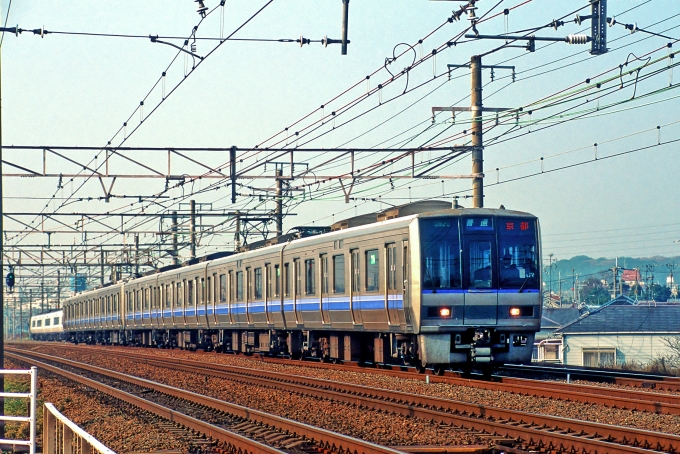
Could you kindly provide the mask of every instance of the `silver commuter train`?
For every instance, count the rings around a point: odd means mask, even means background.
[[[212,259],[85,292],[66,300],[64,327],[72,341],[82,342],[137,345],[284,355],[295,357],[313,356],[329,360],[408,364],[421,368],[427,365],[442,370],[452,364],[465,366],[531,362],[534,335],[541,327],[540,235],[538,221],[532,214],[502,209],[451,209],[451,203],[430,200],[337,222],[328,232],[307,236],[308,231],[254,244],[226,257]]]
[[[61,340],[64,338],[63,319],[63,310],[57,310],[32,316],[30,319],[30,328],[29,328],[31,339],[44,341],[45,340]]]

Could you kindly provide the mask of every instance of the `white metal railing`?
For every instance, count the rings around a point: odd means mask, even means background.
[[[30,431],[29,432],[30,440],[20,440],[0,439],[0,444],[17,446],[18,445],[29,446],[29,454],[35,454],[36,450],[36,414],[37,392],[37,367],[31,367],[31,370],[16,370],[8,369],[0,370],[0,374],[5,375],[29,375],[31,380],[31,389],[29,393],[10,393],[0,390],[0,397],[7,398],[24,398],[29,399],[29,416],[0,416],[0,420],[6,421],[29,422]]]
[[[117,454],[108,448],[63,415],[50,403],[45,403],[43,414],[43,454],[90,454],[95,452],[103,454]]]

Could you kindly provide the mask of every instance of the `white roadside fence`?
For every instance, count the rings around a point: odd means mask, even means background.
[[[50,403],[45,403],[43,411],[43,454],[116,454],[63,415]],[[29,375],[31,380],[31,389],[29,393],[16,393],[0,392],[0,397],[7,398],[24,398],[29,399],[29,416],[0,416],[0,421],[29,422],[29,440],[0,439],[0,445],[27,446],[30,454],[36,454],[37,382],[38,371],[35,366],[28,370],[14,370],[10,369],[0,370],[1,375]]]

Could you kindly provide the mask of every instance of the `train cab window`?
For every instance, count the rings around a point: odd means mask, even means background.
[[[366,264],[365,273],[366,291],[369,292],[375,291],[379,291],[379,257],[378,250],[374,249],[365,252],[365,262]]]
[[[538,245],[536,223],[534,219],[507,218],[499,220],[498,226],[500,267],[499,269],[500,287],[508,289],[538,289],[538,283],[537,243]]]
[[[280,265],[275,265],[274,268],[274,272],[275,276],[274,281],[274,297],[279,297],[280,295],[281,276],[281,272]]]
[[[492,265],[491,242],[483,240],[475,240],[469,242],[469,252],[470,280],[470,288],[475,288],[479,289],[492,287]]]
[[[345,258],[343,254],[333,256],[333,293],[340,294],[345,293]]]
[[[460,240],[457,218],[443,219],[420,219],[420,227],[422,263],[421,263],[423,290],[435,292],[440,290],[461,288]]]
[[[315,259],[309,259],[305,261],[305,295],[314,295],[316,286],[315,287],[316,274]]]
[[[262,297],[262,268],[255,268],[254,271],[254,299],[258,300],[263,298]]]
[[[219,300],[223,303],[227,301],[227,287],[226,274],[221,274],[219,277]]]
[[[243,273],[242,271],[238,271],[237,273],[236,271],[236,287],[235,291],[236,295],[235,295],[237,303],[238,302],[242,302],[244,299],[244,284]]]

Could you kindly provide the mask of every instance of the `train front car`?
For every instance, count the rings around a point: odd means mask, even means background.
[[[414,278],[421,279],[413,289],[420,302],[419,354],[422,364],[441,369],[451,364],[466,368],[479,367],[489,370],[493,365],[507,363],[527,363],[531,362],[534,337],[540,326],[541,314],[540,237],[537,217],[527,213],[498,209],[461,209],[452,214],[437,213],[420,215],[417,223],[412,227],[420,241],[419,257],[414,257],[413,264],[420,264],[420,273],[414,273]]]

